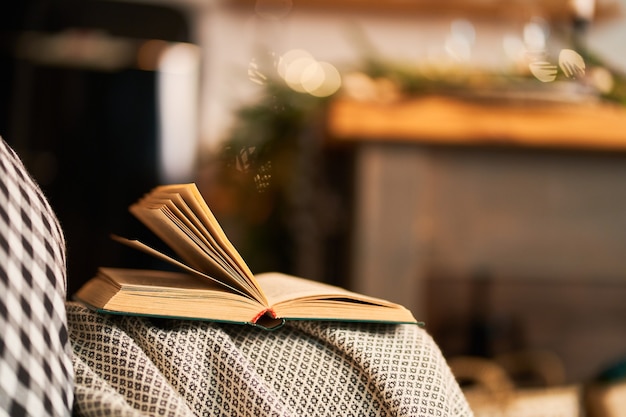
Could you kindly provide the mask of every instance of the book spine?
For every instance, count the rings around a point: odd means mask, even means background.
[[[263,317],[267,315],[273,319],[277,319],[278,318],[275,312],[272,308],[265,308],[267,309],[263,310],[252,319],[252,323],[256,323]]]

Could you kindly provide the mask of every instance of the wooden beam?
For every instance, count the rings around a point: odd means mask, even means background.
[[[495,18],[526,19],[533,16],[540,16],[548,20],[554,21],[571,20],[573,13],[570,0],[463,0],[317,0],[292,0],[292,10],[303,11],[328,11],[369,12],[393,14],[399,13],[431,16],[433,15],[463,17]],[[602,20],[615,17],[620,14],[620,4],[615,0],[597,0],[594,20]],[[283,5],[282,0],[233,0],[228,2],[231,6],[254,10],[257,5],[268,7]]]
[[[572,104],[536,103],[515,104],[495,101],[462,99],[438,96],[426,96],[389,104],[352,101],[339,99],[332,103],[326,119],[330,143],[342,143],[360,141],[381,141],[414,142],[447,145],[508,145],[553,148],[610,150],[626,150],[626,108],[606,103]]]

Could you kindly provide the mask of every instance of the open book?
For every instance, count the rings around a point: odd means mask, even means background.
[[[409,310],[398,304],[352,292],[336,286],[279,273],[263,273],[255,276],[225,234],[194,183],[158,186],[129,207],[130,212],[162,240],[180,260],[140,242],[113,235],[113,239],[175,265],[181,272],[138,269],[110,268],[99,268],[98,273],[77,291],[73,298],[100,312],[181,318],[252,324],[268,328],[279,327],[286,320],[319,320],[403,323],[418,323]]]

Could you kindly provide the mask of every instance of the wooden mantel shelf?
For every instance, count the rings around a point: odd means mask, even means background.
[[[379,0],[292,0],[289,4],[295,9],[302,11],[321,10],[329,10],[333,12],[344,11],[350,12],[399,13],[404,15],[423,16],[439,16],[492,18],[524,20],[534,16],[541,16],[549,21],[569,21],[573,14],[571,0],[511,0],[505,1],[495,0]],[[621,14],[620,2],[616,0],[596,0],[593,18],[595,22],[613,19]],[[230,7],[244,7],[253,11],[255,7],[280,8],[282,3],[267,1],[263,4],[256,0],[239,0],[227,2]]]
[[[626,150],[626,108],[606,103],[574,104],[534,103],[515,104],[499,101],[472,100],[438,96],[427,96],[390,104],[361,102],[341,99],[335,101],[329,109],[327,125],[331,143],[342,143],[360,141],[387,141],[450,145],[509,145],[533,147],[608,150]]]

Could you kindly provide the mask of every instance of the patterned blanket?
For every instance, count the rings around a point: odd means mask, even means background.
[[[157,415],[176,416],[472,416],[468,406],[438,347],[424,329],[414,325],[351,324],[318,322],[291,322],[279,330],[269,331],[247,326],[231,325],[194,321],[164,321],[135,317],[110,316],[94,313],[75,303],[67,305],[70,338],[74,354],[75,386],[75,413],[88,416],[116,415],[121,416]]]

